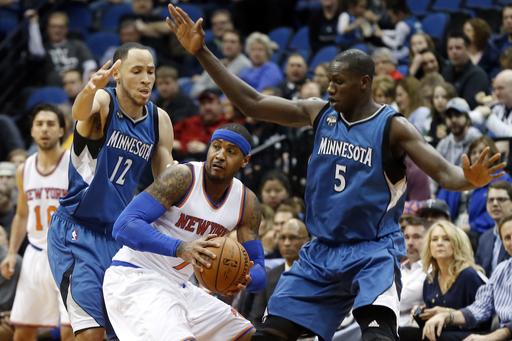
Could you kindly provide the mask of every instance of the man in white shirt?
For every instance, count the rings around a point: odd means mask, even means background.
[[[407,258],[401,265],[402,285],[402,289],[400,305],[399,327],[416,327],[417,325],[413,319],[411,313],[414,306],[423,304],[422,289],[426,275],[422,268],[421,255],[421,251],[423,244],[423,238],[426,231],[426,221],[420,218],[414,217],[409,220],[403,231],[407,249]]]

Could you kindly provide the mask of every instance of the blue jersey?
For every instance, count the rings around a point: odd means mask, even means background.
[[[104,131],[104,137],[99,140],[92,140],[82,137],[75,128],[69,173],[69,187],[68,194],[62,198],[60,208],[78,222],[90,228],[101,230],[110,228],[135,193],[139,179],[144,169],[150,164],[152,156],[158,142],[158,113],[156,105],[150,102],[144,107],[144,115],[135,121],[121,110],[114,88],[107,88],[110,98],[110,107]]]
[[[326,106],[318,115],[314,123],[315,135],[313,151],[308,164],[307,183],[305,194],[306,208],[306,223],[311,234],[327,242],[341,243],[359,241],[371,241],[400,230],[398,220],[403,211],[406,190],[405,167],[402,160],[393,160],[389,146],[389,125],[391,118],[399,114],[389,106],[383,106],[369,118],[357,122],[349,123],[330,106]]]

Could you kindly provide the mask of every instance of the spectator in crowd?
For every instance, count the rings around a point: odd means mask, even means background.
[[[229,122],[232,122],[237,123],[243,125],[246,123],[246,117],[242,114],[240,110],[238,110],[226,96],[222,96],[221,99],[221,103],[222,105],[224,118]]]
[[[502,70],[508,69],[512,69],[512,47],[509,47],[501,52],[499,59],[499,63]]]
[[[406,155],[405,162],[406,170],[407,184],[406,201],[419,201],[426,200],[431,198],[430,182],[430,178]]]
[[[16,168],[22,164],[24,163],[28,156],[27,150],[19,148],[21,149],[15,149],[10,152],[8,156],[8,161],[14,164]]]
[[[502,13],[502,32],[494,41],[495,44],[498,50],[502,53],[508,48],[512,46],[512,4],[507,4],[503,6]]]
[[[78,94],[82,89],[84,85],[83,81],[82,74],[79,70],[75,69],[70,69],[63,72],[62,79],[63,88],[66,92],[70,103],[73,103],[75,99]]]
[[[364,17],[367,10],[367,0],[349,0],[345,2],[346,4],[346,9],[340,15],[338,19],[337,30],[338,36],[338,42],[344,49],[363,41],[365,36],[364,33],[371,34],[372,30],[370,22]]]
[[[285,71],[285,78],[278,87],[281,91],[284,98],[289,99],[297,99],[301,88],[305,83],[307,79],[306,75],[308,68],[306,61],[302,55],[298,53],[292,53],[287,59]]]
[[[455,97],[448,101],[446,111],[446,115],[451,131],[449,135],[442,139],[440,141],[436,148],[444,158],[453,164],[460,165],[462,155],[467,152],[469,145],[476,139],[482,135],[479,130],[472,126],[469,114],[470,109],[468,103],[463,98]]]
[[[487,75],[483,69],[475,65],[471,62],[468,47],[470,42],[467,36],[462,33],[457,32],[453,32],[449,34],[447,41],[447,53],[449,62],[443,72],[443,76],[446,81],[454,85],[457,91],[458,95],[466,100],[471,108],[475,107],[477,103],[475,97],[476,94],[482,91],[487,92],[489,88],[489,80]]]
[[[11,163],[13,162],[3,161],[5,162],[0,162],[0,184],[4,184],[8,187],[7,188],[11,190],[16,188],[16,169],[15,164]]]
[[[400,266],[402,285],[400,308],[399,327],[418,326],[412,318],[411,312],[414,306],[424,305],[422,293],[423,285],[426,277],[421,260],[421,251],[423,247],[423,239],[427,229],[426,221],[417,217],[411,217],[407,222],[403,230],[405,240],[407,249],[407,256]]]
[[[0,226],[3,226],[6,231],[8,236],[10,235],[10,229],[12,221],[14,217],[15,212],[14,195],[14,190],[8,184],[4,182],[0,182]],[[5,174],[6,170],[2,169],[2,165],[0,163],[0,175]]]
[[[253,32],[246,40],[245,50],[249,57],[252,64],[253,65],[240,71],[240,78],[259,91],[269,87],[276,87],[283,79],[279,66],[270,60],[272,56],[273,51],[277,49],[277,44],[271,40],[267,35],[257,32]]]
[[[88,79],[88,75],[98,67],[88,47],[81,41],[74,39],[67,39],[69,17],[63,12],[55,12],[50,15],[48,19],[47,30],[47,36],[48,40],[44,43],[40,29],[38,16],[36,10],[28,10],[26,15],[29,17],[29,35],[28,48],[30,53],[34,56],[41,58],[46,58],[46,66],[45,73],[47,85],[61,86],[62,82],[62,76],[64,71],[71,69],[77,69],[82,70],[84,79]]]
[[[441,56],[437,52],[435,49],[426,49],[421,52],[422,57],[422,61],[421,68],[423,75],[427,75],[431,73],[442,73],[445,67],[445,63]]]
[[[393,105],[391,106],[396,107],[395,99],[396,95],[396,84],[394,80],[391,76],[387,75],[381,75],[375,77],[373,83],[372,90],[373,94],[373,98],[377,103],[384,104]]]
[[[141,39],[142,39],[141,33],[137,29],[136,21],[133,19],[125,19],[120,22],[118,29],[119,42],[120,42],[119,46],[125,43],[131,42],[142,43]],[[100,64],[103,65],[108,61],[113,58],[114,53],[118,47],[118,45],[114,45],[107,48],[100,60]],[[149,46],[148,47],[150,51],[153,56],[155,64],[157,64],[157,56],[156,52],[153,47]]]
[[[329,85],[328,68],[329,63],[322,63],[317,66],[314,71],[313,77],[313,81],[319,85],[321,96],[324,100],[328,97],[327,90]]]
[[[154,102],[168,113],[174,125],[175,124],[198,113],[198,109],[192,100],[192,99],[182,92],[178,83],[178,73],[176,69],[170,66],[159,66],[156,71],[156,87],[158,92],[158,96]]]
[[[470,42],[468,46],[468,54],[473,64],[480,67],[489,75],[495,74],[496,69],[498,65],[498,57],[499,53],[490,39],[492,33],[492,29],[486,21],[481,18],[474,17],[467,20],[464,24],[463,29],[464,33],[468,38]]]
[[[494,221],[494,227],[483,233],[480,237],[476,254],[476,262],[483,267],[488,277],[491,276],[498,264],[510,257],[505,250],[502,242],[499,236],[498,225],[500,220],[507,215],[512,214],[512,184],[505,181],[498,181],[489,185],[486,204],[487,212]]]
[[[372,54],[372,59],[375,65],[375,76],[389,75],[396,81],[402,80],[404,77],[396,68],[398,64],[396,57],[392,54],[391,50],[387,48],[377,48]]]
[[[273,228],[278,236],[279,232],[280,233],[284,225],[293,218],[297,218],[297,217],[296,213],[292,207],[283,203],[281,203],[276,210],[275,213],[273,221]]]
[[[261,179],[260,190],[260,198],[262,203],[267,205],[276,210],[281,203],[286,199],[290,197],[291,193],[291,187],[288,179],[281,171],[275,170],[271,170],[264,174]]]
[[[336,0],[320,0],[321,7],[317,10],[313,10],[308,23],[309,31],[309,40],[311,49],[313,54],[315,53],[323,47],[336,44],[338,20],[341,10],[340,1]]]
[[[11,310],[15,296],[16,288],[21,269],[21,257],[17,255],[16,263],[13,275],[9,280],[0,275],[0,312],[7,312]],[[0,259],[4,259],[6,257],[8,249],[8,236],[6,231],[0,223]],[[0,339],[3,340],[5,339],[1,338],[2,334],[0,332]]]
[[[269,270],[267,274],[267,283],[263,291],[255,295],[252,307],[247,318],[257,327],[261,323],[268,301],[273,292],[282,273],[288,271],[299,256],[299,252],[302,246],[310,239],[305,225],[300,219],[292,218],[285,223],[277,236],[277,243],[279,251],[285,261],[283,264]]]
[[[508,138],[512,137],[512,70],[503,70],[495,77],[493,84],[493,92],[498,102],[490,102],[495,104],[492,107],[485,105],[478,106],[475,110],[470,113],[472,121],[478,125],[484,125],[488,130],[489,136],[501,138]]]
[[[457,326],[468,329],[474,328],[496,315],[499,321],[499,327],[490,333],[482,335],[482,333],[476,334],[472,334],[464,340],[471,341],[485,340],[506,341],[512,337],[512,311],[510,308],[512,300],[512,292],[510,289],[510,279],[512,276],[512,258],[499,264],[494,273],[490,277],[489,282],[479,288],[476,294],[475,301],[471,304],[461,309],[455,310],[451,309],[438,313],[427,322],[425,326],[423,336],[432,341],[436,340],[443,328]],[[509,256],[512,256],[512,215],[509,214],[500,221],[498,232],[500,238]]]
[[[382,44],[390,49],[397,60],[405,59],[409,53],[409,49],[408,44],[409,40],[416,30],[417,21],[411,14],[407,6],[405,1],[398,0],[398,1],[387,1],[388,9],[388,14],[394,27],[391,29],[386,29],[382,30],[379,26],[375,31],[374,35],[381,40]]]
[[[425,137],[429,143],[436,147],[441,139],[445,138],[449,134],[449,129],[447,125],[447,119],[445,114],[448,101],[455,97],[456,97],[456,90],[450,83],[444,82],[437,85],[434,89],[431,107],[430,118],[431,118],[430,129],[428,133]]]
[[[12,118],[6,115],[0,114],[0,136],[2,136],[2,143],[0,143],[0,162],[8,160],[8,156],[14,149],[25,149],[24,142],[19,130]]]
[[[300,99],[317,98],[321,98],[321,94],[320,89],[317,83],[309,81],[307,81],[301,86],[298,97],[296,97]]]
[[[433,96],[434,91],[435,87],[445,82],[443,78],[438,72],[434,72],[426,75],[420,80],[420,90],[421,88],[420,95],[422,100],[422,104],[426,106],[431,111]],[[430,114],[426,120],[429,127],[431,123],[431,118]]]
[[[495,226],[495,222],[488,213],[486,207],[489,185],[483,187],[474,189],[471,194],[468,200],[468,209],[467,207],[470,229],[469,234],[478,241],[481,234]],[[478,156],[485,148],[489,148],[491,153],[497,153],[498,149],[495,144],[494,141],[487,136],[483,136],[472,142],[468,149],[468,154],[472,164],[477,161]],[[501,177],[493,181],[503,181],[512,182],[512,178],[507,172]]]
[[[435,45],[431,37],[427,34],[423,32],[417,32],[412,35],[410,41],[409,64],[409,75],[421,79],[424,75],[423,66],[424,62],[423,57],[423,52],[430,49],[435,51]]]
[[[212,134],[217,128],[227,122],[223,116],[222,107],[220,100],[221,93],[217,90],[211,89],[206,89],[198,96],[199,106],[199,114],[185,119],[174,125],[174,151],[178,152],[183,157],[187,156],[197,158],[202,157],[206,150]]]
[[[424,247],[422,251],[422,261],[423,269],[427,274],[427,278],[424,283],[423,290],[423,299],[426,306],[418,316],[420,320],[427,321],[438,313],[454,309],[460,309],[474,302],[477,290],[485,283],[486,277],[482,274],[483,270],[474,262],[473,252],[468,238],[462,230],[450,222],[441,220],[436,222],[429,228],[424,239]],[[489,327],[488,323],[476,329],[470,329],[448,328],[444,331],[439,340],[461,340],[476,330],[485,330]],[[417,336],[409,340],[420,340],[421,330],[417,330]]]
[[[262,219],[260,225],[259,232],[259,236],[261,240],[263,245],[265,258],[269,254],[273,253],[276,248],[276,239],[275,232],[273,228],[274,210],[270,206],[263,204],[261,205]]]
[[[222,38],[222,50],[223,58],[222,60],[227,69],[234,74],[239,75],[242,70],[251,66],[251,62],[242,52],[242,46],[240,34],[236,31],[232,30],[226,30]],[[191,96],[196,97],[201,92],[206,89],[218,88],[206,71],[203,71],[200,76],[193,77],[193,82],[194,84],[191,91]]]
[[[219,58],[228,58],[225,53],[223,48],[224,42],[224,34],[229,31],[233,31],[235,29],[231,14],[228,10],[224,9],[216,9],[212,14],[210,18],[211,28],[213,36],[213,39],[207,43],[209,49]],[[240,37],[238,34],[238,40],[240,45]]]
[[[432,223],[441,220],[451,221],[451,216],[450,212],[449,207],[445,201],[438,199],[429,199],[422,202],[416,213],[417,216],[427,221]]]
[[[415,78],[410,76],[397,82],[395,99],[399,109],[402,114],[409,119],[409,120],[418,130],[423,135],[427,135],[429,128],[429,123],[428,119],[431,111],[425,106],[423,104],[423,100],[421,92],[423,91],[420,86],[420,82]]]

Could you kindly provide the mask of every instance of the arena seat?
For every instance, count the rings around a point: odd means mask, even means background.
[[[69,31],[76,32],[81,33],[82,37],[86,37],[92,25],[92,13],[89,7],[85,3],[71,2],[66,6],[66,12],[69,18]]]
[[[338,50],[336,46],[326,46],[322,48],[312,57],[312,58],[309,64],[309,66],[310,70],[314,70],[319,64],[326,62],[331,62],[336,56],[338,52]]]
[[[86,42],[91,52],[96,60],[100,61],[103,55],[108,48],[112,46],[118,46],[120,43],[119,38],[117,34],[112,32],[97,32],[92,34],[91,34],[86,38]]]
[[[122,3],[120,4],[109,4],[105,9],[102,14],[101,23],[101,29],[104,31],[115,31],[118,27],[120,19],[125,15],[133,14],[132,8],[130,4],[126,3]]]
[[[446,28],[449,22],[449,15],[445,13],[434,13],[426,16],[422,21],[422,27],[425,33],[426,33],[439,42],[443,41],[445,34]]]
[[[27,100],[25,104],[25,109],[29,110],[37,105],[42,103],[59,104],[63,104],[68,103],[68,97],[66,92],[62,88],[58,87],[52,87],[42,87],[34,90],[30,95]]]

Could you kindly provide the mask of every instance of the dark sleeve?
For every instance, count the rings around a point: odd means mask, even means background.
[[[257,327],[262,323],[262,318],[264,314],[267,304],[268,303],[266,299],[267,293],[266,287],[263,291],[258,293],[254,295],[254,300],[250,310],[247,317],[250,322]]]
[[[435,305],[432,304],[431,298],[434,296],[433,291],[434,286],[435,288],[434,282],[430,283],[429,283],[427,277],[424,281],[423,286],[423,301],[424,301],[427,308],[431,308]]]
[[[467,268],[462,271],[457,279],[455,284],[460,285],[462,290],[460,297],[461,301],[457,309],[471,305],[475,300],[476,293],[479,287],[484,284],[483,280],[473,268]]]
[[[481,91],[487,92],[489,89],[489,81],[488,77],[482,69],[478,67],[477,66],[465,83],[463,91],[460,95],[465,99],[466,99],[471,108],[475,108],[478,104],[475,99],[476,94]]]
[[[4,115],[0,115],[0,136],[2,136],[2,141],[0,144],[0,161],[5,161],[8,155],[12,150],[17,149],[25,149],[24,142],[18,129],[16,125],[13,120],[9,117]]]

